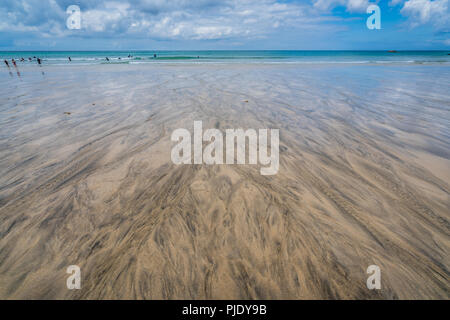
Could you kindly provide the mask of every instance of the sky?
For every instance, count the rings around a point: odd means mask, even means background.
[[[450,25],[449,0],[256,0],[129,0],[121,1],[99,0],[0,0],[0,50],[194,50],[416,50],[450,50]],[[370,4],[379,5],[381,14],[381,29],[368,30],[366,23],[370,15],[366,11]],[[80,29],[69,29],[66,24],[71,15],[65,11],[72,5],[80,7]]]

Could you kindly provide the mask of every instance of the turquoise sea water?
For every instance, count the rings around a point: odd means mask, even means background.
[[[212,63],[216,62],[223,63],[247,62],[266,63],[396,63],[419,64],[435,63],[450,64],[450,51],[400,51],[396,52],[380,51],[8,51],[10,52],[0,51],[0,59],[17,59],[23,58],[27,61],[21,63],[36,63],[35,57],[41,58],[45,64],[87,64],[116,63],[134,64],[145,63]],[[71,57],[71,63],[67,57]]]

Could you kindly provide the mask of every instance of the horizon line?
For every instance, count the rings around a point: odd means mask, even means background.
[[[450,47],[449,49],[191,49],[187,50],[179,49],[174,49],[170,50],[166,49],[122,49],[118,50],[106,49],[84,50],[44,50],[40,49],[32,50],[0,50],[0,52],[68,52],[130,52],[134,51],[149,52],[187,52],[191,51],[192,52],[201,51],[205,52],[212,51],[245,51],[249,52],[258,51],[275,51],[294,52],[298,51],[305,52],[314,52],[312,51],[327,52],[333,51],[338,52],[359,52],[363,51],[370,52],[384,52],[388,51],[405,52],[409,52],[413,51],[417,52],[424,51],[422,52],[439,51],[450,51]]]

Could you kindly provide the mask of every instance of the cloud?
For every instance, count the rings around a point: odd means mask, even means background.
[[[250,48],[307,48],[311,49],[372,47],[367,42],[367,36],[362,34],[366,24],[362,16],[370,3],[382,3],[377,0],[97,0],[0,0],[0,46],[12,48],[21,47],[48,47],[53,42],[56,46],[92,48],[109,47],[116,43],[120,46],[146,48],[151,46],[173,48],[179,47],[208,48],[240,46]],[[413,26],[429,23],[435,27],[431,32],[448,30],[448,0],[390,0],[391,9],[383,14],[390,15],[391,21],[400,21],[400,13],[408,18],[408,23]],[[68,15],[65,10],[74,3],[81,8],[81,30],[69,30],[66,26]],[[418,41],[411,32],[410,43],[414,44]],[[385,30],[393,34],[402,28]],[[374,41],[374,47],[378,48],[382,45]],[[334,8],[345,9],[344,13]],[[428,37],[438,37],[432,33]],[[356,26],[361,21],[360,29]]]
[[[90,37],[100,33],[106,36],[134,35],[138,37],[147,37],[155,39],[224,39],[236,37],[258,38],[267,35],[275,29],[294,26],[307,28],[318,24],[320,17],[314,17],[308,14],[311,8],[310,4],[292,3],[281,3],[274,0],[227,0],[223,1],[205,0],[143,0],[113,1],[92,1],[82,0],[77,2],[81,9],[81,30],[67,30],[65,23],[68,16],[64,11],[74,1],[66,0],[29,0],[15,1],[8,0],[0,4],[0,31],[8,31],[37,32],[45,36],[60,36],[74,34]]]
[[[63,20],[66,14],[63,12],[55,1],[41,1],[37,0],[17,1],[8,1],[1,2],[0,7],[0,31],[33,32],[37,32],[40,30],[57,31],[57,21]]]
[[[409,21],[413,27],[428,23],[432,23],[436,27],[440,27],[438,28],[449,26],[450,22],[449,13],[449,0],[409,0],[405,2],[403,7],[400,12],[404,15],[409,17]]]

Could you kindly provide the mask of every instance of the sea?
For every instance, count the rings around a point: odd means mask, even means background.
[[[320,51],[280,51],[276,50],[242,51],[229,50],[223,51],[160,51],[156,50],[136,51],[128,51],[0,51],[0,59],[15,60],[25,59],[24,64],[35,64],[38,57],[45,64],[57,65],[76,64],[120,64],[165,63],[283,63],[306,64],[333,64],[337,63],[348,64],[387,64],[391,63],[398,64],[450,64],[450,51]]]

